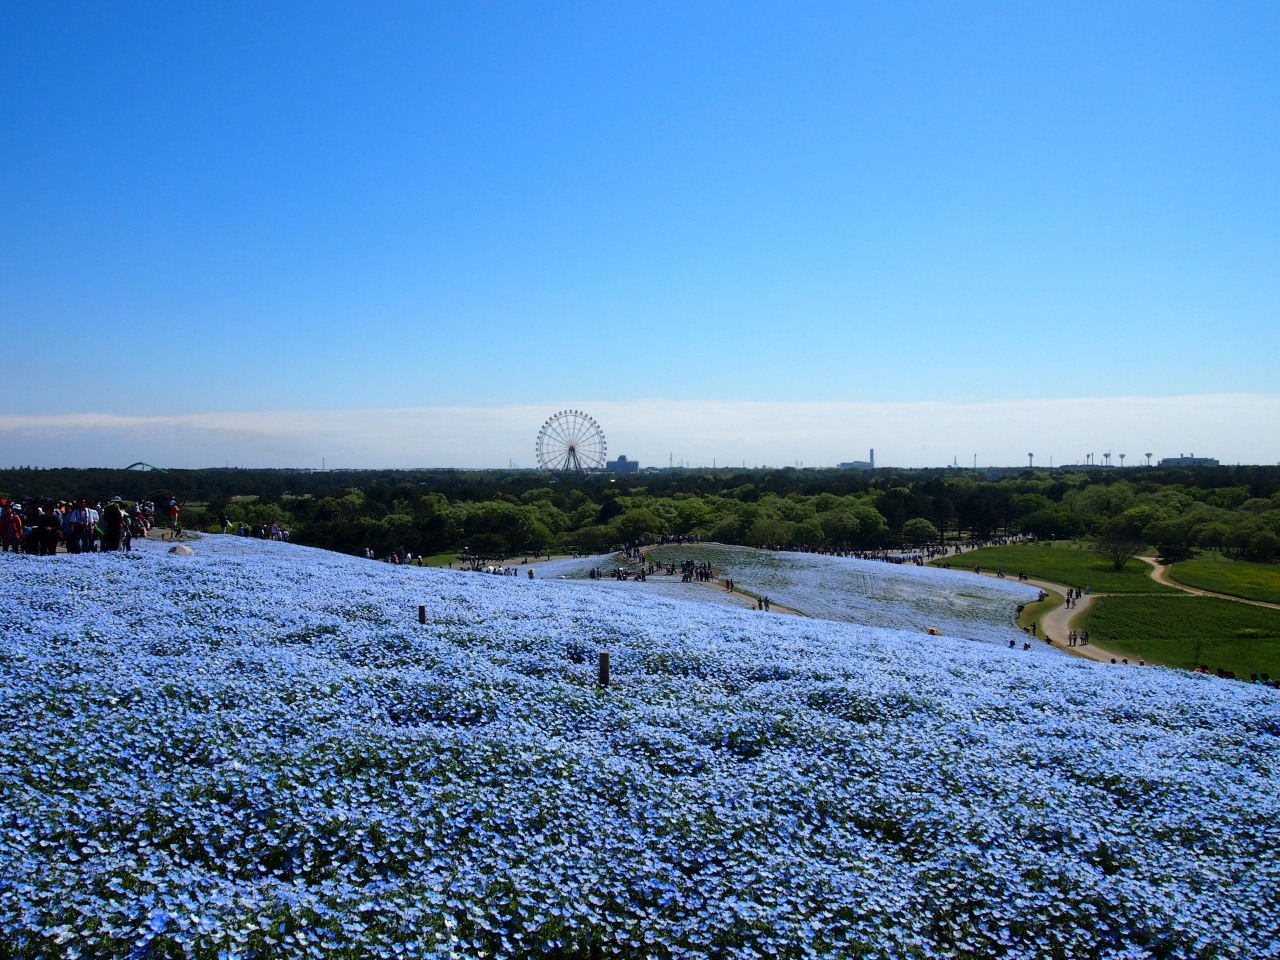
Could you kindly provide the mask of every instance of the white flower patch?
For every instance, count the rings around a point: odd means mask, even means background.
[[[1263,956],[1280,950],[1280,858],[1276,853],[1280,700],[1272,690],[1158,669],[1122,669],[976,644],[812,619],[769,616],[584,585],[390,566],[291,545],[212,536],[195,543],[196,555],[0,556],[0,721],[0,941],[7,956],[367,957],[620,956],[636,957]],[[596,653],[610,650],[614,684],[596,689]]]

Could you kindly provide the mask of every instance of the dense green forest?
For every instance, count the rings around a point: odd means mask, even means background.
[[[552,484],[536,471],[302,471],[219,469],[183,471],[0,470],[0,492],[7,496],[179,498],[186,527],[214,529],[224,514],[235,524],[277,523],[289,529],[294,541],[349,552],[407,550],[426,556],[462,550],[489,556],[509,556],[543,550],[598,552],[620,544],[668,535],[691,535],[727,543],[858,550],[1020,532],[1057,540],[1085,536],[1119,536],[1143,540],[1171,553],[1218,548],[1231,556],[1266,562],[1280,555],[1280,467],[1146,468],[1142,467],[1038,470],[806,470],[732,471],[667,470],[636,475],[600,475],[581,483]]]

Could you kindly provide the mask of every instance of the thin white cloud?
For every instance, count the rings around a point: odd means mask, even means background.
[[[863,458],[875,447],[877,465],[911,466],[972,465],[1024,464],[1030,451],[1038,464],[1078,462],[1088,453],[1125,453],[1131,465],[1150,452],[1159,457],[1191,452],[1233,463],[1276,463],[1280,458],[1280,395],[1221,394],[1170,397],[1129,397],[951,403],[947,402],[765,402],[638,400],[632,402],[574,401],[560,404],[319,411],[275,411],[134,417],[100,413],[29,416],[0,415],[0,465],[121,466],[140,460],[160,466],[193,467],[230,465],[284,467],[343,467],[466,466],[470,467],[533,466],[535,433],[549,414],[567,407],[591,412],[607,433],[610,457],[623,453],[645,465],[666,465],[670,458],[694,465],[827,465]]]

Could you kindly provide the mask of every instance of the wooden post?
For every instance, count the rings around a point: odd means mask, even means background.
[[[599,654],[598,667],[598,685],[603,688],[608,688],[610,680],[610,657],[608,651],[601,651]]]
[[[427,621],[426,612],[426,605],[419,605],[418,610],[418,618],[420,623],[424,625]]]

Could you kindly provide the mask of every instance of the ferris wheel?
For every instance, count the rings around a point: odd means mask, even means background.
[[[550,474],[552,480],[567,479],[582,479],[604,468],[606,457],[606,441],[602,429],[589,415],[577,410],[565,410],[555,414],[544,423],[537,436],[536,453],[539,466]]]

